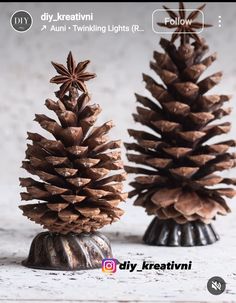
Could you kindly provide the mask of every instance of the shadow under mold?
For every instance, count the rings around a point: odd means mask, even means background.
[[[0,266],[12,266],[14,265],[22,267],[21,263],[25,256],[17,256],[11,253],[8,254],[6,253],[0,255]]]
[[[103,232],[108,238],[111,242],[112,245],[112,243],[121,244],[144,244],[143,239],[142,240],[143,236],[142,235],[138,235],[126,232]]]

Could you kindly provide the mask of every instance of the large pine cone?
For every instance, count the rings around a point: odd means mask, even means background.
[[[114,124],[110,121],[98,127],[93,127],[101,108],[95,104],[89,104],[90,99],[83,82],[88,76],[92,78],[91,74],[85,73],[81,75],[81,65],[84,71],[84,61],[76,66],[71,52],[68,57],[68,70],[60,64],[54,64],[61,75],[54,77],[56,83],[61,83],[66,79],[66,84],[55,94],[59,97],[59,101],[46,100],[47,108],[55,112],[60,123],[44,115],[36,115],[35,120],[47,131],[53,135],[55,139],[50,140],[36,133],[28,133],[28,139],[33,141],[26,150],[26,161],[23,161],[23,168],[30,173],[39,177],[43,182],[37,181],[31,178],[20,178],[21,186],[26,187],[27,192],[21,193],[22,200],[36,200],[46,201],[36,204],[20,205],[24,215],[50,231],[65,234],[71,232],[77,233],[94,231],[103,226],[118,220],[124,211],[117,207],[119,203],[125,199],[127,195],[122,192],[122,182],[126,177],[126,173],[122,172],[112,175],[112,170],[119,170],[123,168],[120,150],[121,140],[109,141],[107,134]],[[75,84],[74,80],[77,75],[79,79]],[[78,89],[84,92],[79,96]],[[70,95],[65,95],[68,90]]]
[[[233,188],[220,187],[221,184],[236,185],[236,179],[225,178],[216,173],[236,166],[235,153],[230,153],[229,149],[236,145],[235,139],[216,143],[205,144],[210,139],[218,135],[225,134],[230,131],[230,122],[215,124],[214,121],[228,115],[232,109],[223,107],[224,103],[231,98],[227,95],[205,95],[205,93],[218,84],[222,76],[221,72],[216,73],[202,80],[198,80],[201,75],[212,63],[216,58],[215,54],[202,59],[209,47],[202,40],[191,44],[187,43],[180,45],[178,50],[173,43],[165,39],[161,39],[160,44],[166,53],[154,52],[155,62],[151,62],[150,66],[162,80],[164,85],[159,84],[149,76],[143,74],[143,79],[146,83],[146,88],[156,100],[150,99],[136,94],[136,99],[142,106],[137,106],[137,111],[134,115],[134,120],[149,128],[151,132],[131,129],[127,132],[138,142],[126,144],[127,150],[132,150],[137,153],[128,153],[128,160],[149,167],[125,167],[128,173],[140,174],[131,184],[134,190],[130,192],[130,197],[138,196],[133,204],[143,206],[149,215],[155,215],[162,219],[174,219],[177,223],[198,220],[208,223],[218,214],[224,215],[230,211],[223,196],[232,198],[236,193]]]

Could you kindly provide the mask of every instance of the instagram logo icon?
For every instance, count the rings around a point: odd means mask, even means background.
[[[102,262],[102,271],[105,273],[115,273],[116,271],[116,259],[109,258],[111,259],[103,259]]]

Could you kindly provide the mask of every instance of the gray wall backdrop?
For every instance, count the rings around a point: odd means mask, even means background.
[[[18,184],[18,176],[25,174],[20,168],[26,146],[26,131],[36,131],[40,128],[33,120],[35,113],[49,113],[44,106],[45,99],[49,97],[53,98],[56,85],[49,84],[49,80],[55,73],[50,61],[64,62],[70,49],[78,60],[91,59],[89,70],[97,73],[97,78],[88,82],[88,86],[94,102],[100,104],[103,110],[97,123],[112,119],[116,122],[116,127],[111,134],[114,138],[120,138],[125,141],[129,140],[126,129],[135,125],[130,114],[134,111],[135,105],[134,92],[146,94],[140,73],[145,72],[155,76],[149,68],[149,63],[154,49],[160,49],[158,43],[161,36],[152,32],[151,25],[151,15],[154,10],[162,7],[162,3],[20,3],[0,3],[0,10],[1,21],[0,34],[1,47],[0,116],[0,134],[1,138],[0,157],[0,176],[1,184]],[[211,92],[229,93],[235,95],[231,105],[235,108],[230,118],[233,122],[235,115],[236,85],[236,40],[235,36],[236,24],[236,7],[234,3],[208,3],[205,10],[205,20],[215,26],[202,32],[209,43],[211,53],[217,51],[219,56],[217,61],[203,76],[207,75],[219,70],[225,71],[223,81]],[[145,31],[134,34],[125,32],[116,34],[60,32],[60,33],[40,31],[43,23],[39,16],[45,12],[52,13],[60,12],[69,14],[79,12],[85,13],[94,12],[94,23],[99,24],[139,24]],[[10,16],[15,10],[24,9],[32,14],[34,21],[33,27],[27,32],[22,34],[13,31],[9,23]],[[236,137],[236,123],[233,123],[231,137]],[[187,8],[194,8],[200,5],[199,3],[188,3]],[[218,15],[222,15],[222,27],[218,28]],[[174,3],[168,3],[168,7],[177,8],[178,4]],[[163,35],[168,39],[168,35]]]

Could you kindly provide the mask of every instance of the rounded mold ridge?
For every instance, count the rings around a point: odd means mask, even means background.
[[[159,246],[200,246],[212,244],[219,240],[219,235],[215,231],[211,224],[206,224],[198,220],[190,222],[184,224],[180,224],[176,223],[173,219],[165,220],[161,220],[155,217],[147,229],[144,235],[143,240],[146,244],[150,245]]]
[[[77,234],[71,233],[65,235],[51,232],[42,232],[35,237],[32,242],[28,258],[21,263],[27,267],[39,269],[58,270],[77,270],[101,268],[103,259],[112,257],[112,253],[109,240],[102,234],[98,232]]]

